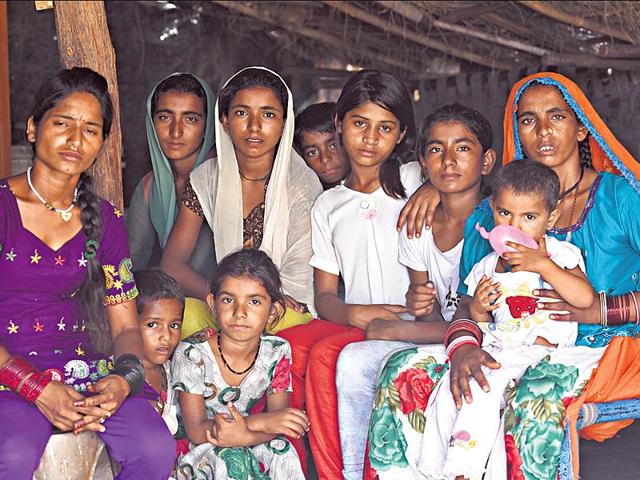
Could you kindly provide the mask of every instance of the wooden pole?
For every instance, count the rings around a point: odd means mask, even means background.
[[[7,4],[5,1],[0,1],[0,178],[4,178],[11,175],[11,135],[10,102],[9,74],[8,39]]]
[[[541,14],[558,21],[571,25],[582,28],[623,41],[636,44],[635,40],[623,31],[614,29],[604,25],[599,24],[583,17],[578,17],[557,9],[547,2],[534,0],[519,0],[520,3]]]
[[[398,2],[394,0],[387,1],[385,0],[379,0],[375,2],[384,7],[417,24],[422,22],[427,15],[427,12],[423,9],[408,2]]]
[[[484,4],[478,2],[472,6],[459,8],[446,15],[446,18],[449,22],[456,23],[460,21],[478,17],[504,8],[504,1],[491,1]]]
[[[282,18],[276,19],[256,10],[251,6],[245,2],[241,2],[220,0],[213,0],[213,3],[234,11],[278,27],[283,28],[292,33],[306,37],[334,48],[338,51],[342,51],[346,48],[349,51],[394,67],[403,69],[411,72],[415,70],[416,65],[402,61],[397,58],[379,53],[363,47],[357,47],[352,43],[350,46],[345,40],[334,37],[324,32],[306,27],[298,23],[290,25],[285,22]]]
[[[552,53],[551,51],[516,40],[508,39],[495,34],[488,33],[465,26],[457,25],[435,19],[431,24],[435,27],[443,30],[450,31],[466,36],[478,39],[505,47],[523,51],[530,54],[538,56],[543,56]]]
[[[563,53],[565,54],[552,54],[542,57],[542,63],[545,65],[559,66],[564,65],[570,65],[578,67],[606,69],[611,68],[615,70],[623,70],[640,71],[640,61],[632,60],[608,58],[604,58],[593,55],[587,54]]]
[[[489,33],[466,26],[458,25],[453,23],[470,16],[476,16],[488,13],[499,8],[498,1],[488,5],[477,5],[457,10],[458,15],[454,12],[446,17],[448,21],[436,20],[427,21],[431,25],[442,30],[450,31],[509,48],[523,51],[537,56],[541,56],[553,53],[548,50],[516,40],[509,39],[498,35]],[[376,3],[384,7],[417,24],[422,22],[426,17],[426,11],[412,4],[404,2],[379,0]]]
[[[110,134],[99,157],[91,170],[97,193],[111,202],[119,209],[123,209],[123,199],[121,157],[121,137],[119,113],[119,98],[116,73],[115,53],[112,45],[107,23],[104,1],[54,1],[54,7],[59,51],[62,65],[66,68],[81,66],[90,68],[103,75],[107,80],[114,107],[114,116]]]
[[[485,56],[477,54],[451,46],[443,42],[431,38],[427,35],[404,29],[391,24],[375,15],[354,6],[347,2],[331,0],[323,0],[323,3],[347,15],[374,26],[388,32],[399,36],[407,40],[467,61],[495,69],[504,70],[512,69],[511,65],[500,61],[490,59]]]
[[[598,43],[593,45],[592,46],[592,51],[597,55],[601,57],[612,58],[621,58],[640,59],[640,45],[615,44],[605,43]]]
[[[487,13],[480,16],[484,19],[498,26],[515,34],[525,38],[530,38],[534,36],[530,29],[526,28],[524,23],[517,23],[506,18],[501,16],[497,13]]]

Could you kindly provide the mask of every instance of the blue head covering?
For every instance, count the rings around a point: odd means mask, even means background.
[[[164,80],[173,76],[186,74],[177,72],[164,79],[155,86],[147,100],[147,110],[146,127],[153,172],[153,182],[151,186],[149,204],[151,220],[158,237],[161,246],[164,247],[177,216],[177,205],[173,171],[170,162],[164,154],[160,146],[154,126],[152,115],[152,98],[157,88]],[[195,163],[194,168],[205,160],[214,142],[214,112],[215,98],[208,84],[197,76],[187,73],[200,84],[206,95],[206,123],[202,146]]]

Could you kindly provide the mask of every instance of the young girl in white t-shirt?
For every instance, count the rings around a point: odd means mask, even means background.
[[[397,262],[397,233],[395,227],[398,215],[407,198],[421,183],[420,170],[418,163],[403,165],[415,144],[415,127],[411,96],[405,86],[392,75],[375,71],[361,71],[352,77],[343,89],[336,107],[336,129],[343,149],[350,162],[351,172],[344,182],[320,195],[312,209],[312,243],[313,255],[310,263],[314,268],[315,303],[319,316],[325,320],[317,320],[282,334],[293,346],[294,371],[302,365],[306,365],[306,409],[311,421],[310,442],[319,478],[340,478],[342,470],[338,432],[335,378],[336,361],[340,350],[350,342],[364,340],[368,326],[376,319],[399,321],[405,312],[404,297],[409,281],[407,271]],[[344,301],[337,292],[339,275],[344,279],[345,294]]]
[[[446,327],[446,322],[450,321],[457,304],[458,274],[465,222],[482,198],[481,185],[483,176],[491,172],[495,159],[495,152],[492,147],[493,138],[491,126],[485,117],[473,109],[457,104],[441,107],[424,120],[419,136],[418,147],[421,170],[440,194],[441,202],[436,211],[432,229],[426,230],[420,236],[409,239],[403,230],[399,235],[398,263],[407,271],[411,284],[405,289],[408,313],[416,317],[416,322],[395,322],[375,320],[367,331],[368,341],[350,344],[340,355],[337,374],[340,433],[344,465],[344,479],[361,479],[369,419],[374,400],[378,369],[385,364],[384,359],[394,351],[416,346],[411,343],[442,343]],[[444,346],[433,346],[444,358]]]

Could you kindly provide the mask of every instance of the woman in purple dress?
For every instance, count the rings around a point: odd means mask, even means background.
[[[92,192],[90,176],[86,172],[96,159],[110,130],[113,109],[105,78],[88,69],[76,68],[62,71],[45,83],[36,94],[27,125],[26,135],[34,150],[33,166],[25,173],[0,182],[0,479],[31,479],[54,428],[63,431],[95,430],[106,444],[113,459],[122,466],[118,479],[166,479],[171,472],[175,456],[175,443],[161,418],[139,392],[143,386],[142,343],[138,328],[134,298],[137,294],[121,212]]]

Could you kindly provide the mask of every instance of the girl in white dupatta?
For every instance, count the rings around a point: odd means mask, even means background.
[[[292,148],[294,129],[294,115],[292,94],[280,76],[265,67],[250,67],[237,72],[223,87],[215,107],[216,158],[205,162],[191,173],[178,218],[168,241],[162,261],[162,267],[179,281],[188,294],[204,299],[208,291],[206,279],[195,272],[187,265],[195,244],[196,233],[205,219],[213,231],[216,258],[221,258],[233,251],[245,247],[259,248],[269,254],[280,271],[289,308],[302,312],[305,304],[313,309],[312,269],[308,263],[312,253],[310,211],[315,200],[322,190],[319,179]]]

